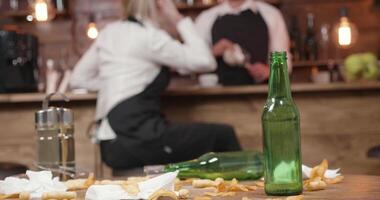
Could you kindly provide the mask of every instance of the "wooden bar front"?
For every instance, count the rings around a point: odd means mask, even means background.
[[[301,128],[303,163],[309,165],[315,165],[325,158],[329,159],[331,167],[341,167],[344,174],[375,174],[380,175],[380,159],[369,159],[366,155],[368,149],[380,144],[380,82],[372,83],[336,83],[323,85],[311,84],[292,84],[293,97],[301,113]],[[234,126],[240,141],[245,149],[261,149],[261,112],[266,99],[267,86],[258,86],[207,88],[191,87],[171,88],[163,98],[163,109],[168,118],[172,121],[187,122],[198,121],[205,122],[226,123]],[[34,112],[40,109],[44,94],[5,94],[0,96],[0,160],[21,163],[32,167],[35,153],[34,128]],[[85,133],[88,126],[94,118],[94,113],[96,98],[95,94],[78,95],[68,94],[72,101],[65,106],[73,109],[75,114],[76,156],[78,169],[94,171],[95,146],[90,141]],[[58,106],[64,104],[61,102],[54,102]]]

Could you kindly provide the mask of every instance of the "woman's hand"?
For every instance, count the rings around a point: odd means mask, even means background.
[[[224,52],[229,49],[232,49],[234,47],[234,43],[227,39],[222,39],[218,41],[212,48],[212,52],[215,57],[218,57],[223,56]]]
[[[174,25],[176,25],[183,17],[179,12],[172,0],[156,0],[156,3],[158,10],[162,16],[166,18],[168,20]]]
[[[255,63],[253,64],[246,64],[246,68],[251,76],[252,76],[257,83],[260,83],[265,81],[268,80],[270,71],[269,67],[265,64],[261,63]]]

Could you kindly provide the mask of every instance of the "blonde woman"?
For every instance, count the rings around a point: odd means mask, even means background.
[[[124,2],[126,16],[124,20],[112,23],[103,29],[98,38],[77,64],[75,68],[71,82],[71,86],[75,88],[85,88],[98,91],[96,118],[100,123],[97,136],[100,141],[103,162],[115,169],[125,169],[139,167],[146,165],[161,164],[192,159],[210,151],[229,151],[240,150],[240,146],[236,138],[233,128],[226,125],[199,123],[179,124],[168,122],[160,111],[160,95],[165,91],[170,79],[169,69],[165,66],[183,73],[200,72],[206,72],[215,70],[216,64],[205,42],[198,36],[191,19],[183,17],[178,11],[171,0],[129,0]],[[183,44],[171,38],[167,32],[160,28],[163,24],[174,27],[184,42]]]

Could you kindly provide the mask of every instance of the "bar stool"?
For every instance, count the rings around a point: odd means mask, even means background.
[[[2,180],[6,178],[7,177],[19,174],[24,174],[28,169],[29,168],[24,165],[15,163],[5,162],[0,162],[0,180]]]

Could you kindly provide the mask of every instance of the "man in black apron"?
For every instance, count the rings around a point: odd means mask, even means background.
[[[223,85],[246,85],[266,82],[269,76],[268,57],[268,52],[278,50],[288,50],[288,38],[285,24],[279,11],[275,8],[261,1],[249,0],[227,0],[217,6],[206,11],[199,16],[197,20],[197,28],[201,35],[212,47],[215,58],[216,57],[218,65],[216,72],[219,78],[219,82]],[[231,48],[236,44],[249,55],[248,60],[240,66],[232,66],[226,63],[222,56],[226,50]]]

